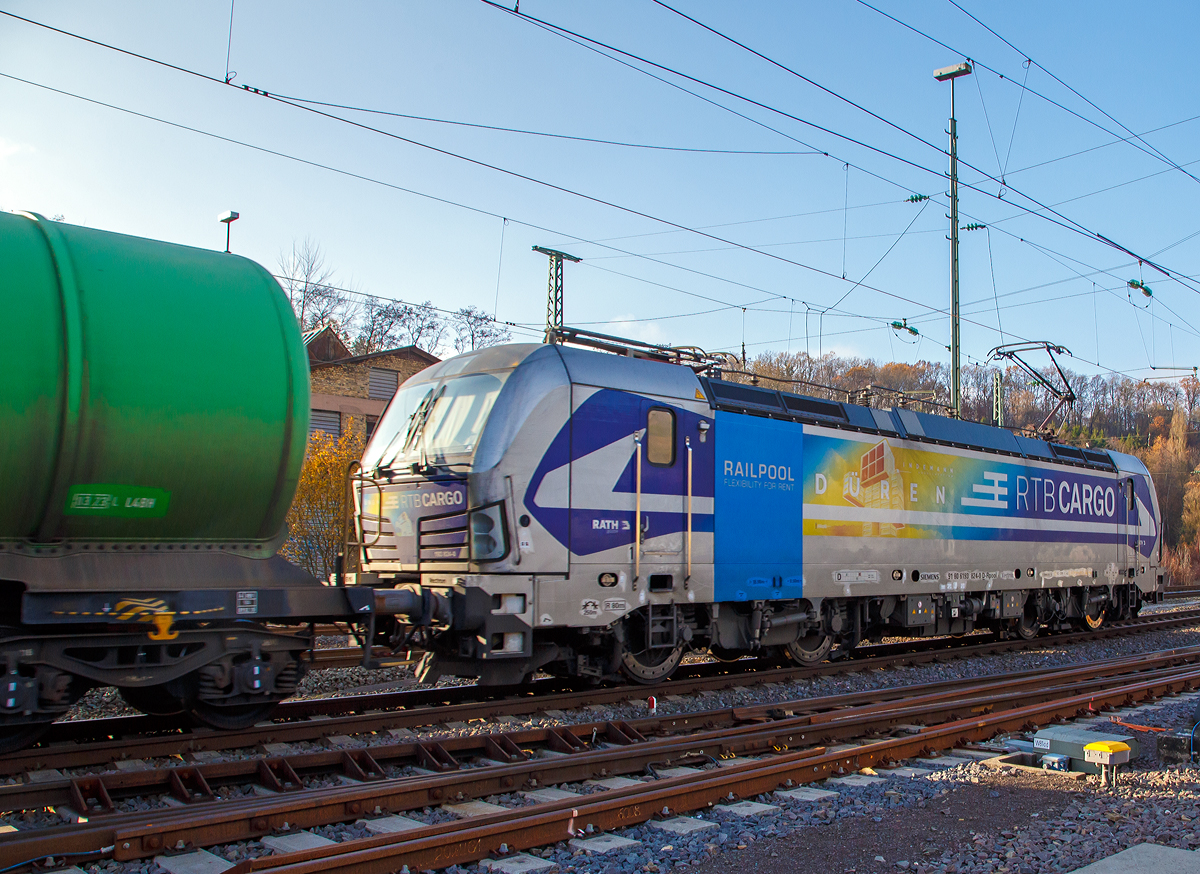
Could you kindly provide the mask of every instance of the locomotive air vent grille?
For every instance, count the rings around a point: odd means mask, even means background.
[[[398,548],[393,527],[387,518],[364,513],[359,516],[362,530],[362,539],[364,544],[368,544],[367,549],[369,560],[387,560]]]
[[[468,536],[468,514],[464,512],[445,515],[421,518],[418,524],[418,557],[420,562],[459,561],[466,561],[469,555]]]
[[[783,407],[780,402],[778,393],[772,390],[732,383],[712,381],[710,385],[714,396],[718,401],[724,401],[738,405],[746,405],[755,407],[782,411]]]
[[[791,412],[804,413],[842,420],[846,418],[845,414],[840,404],[822,400],[785,393],[781,393],[786,408]]]
[[[1085,459],[1094,464],[1099,464],[1111,470],[1114,466],[1110,457],[1105,451],[1087,448],[1082,451]]]
[[[1082,450],[1075,447],[1051,443],[1050,448],[1056,457],[1061,458],[1079,461],[1086,460]]]

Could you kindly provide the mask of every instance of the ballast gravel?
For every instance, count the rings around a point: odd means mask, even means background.
[[[744,685],[686,695],[671,694],[668,689],[648,688],[619,703],[594,705],[570,711],[550,711],[507,718],[501,727],[492,721],[476,720],[464,724],[421,726],[412,730],[421,740],[465,736],[497,731],[570,724],[637,719],[648,715],[648,697],[654,694],[657,714],[663,716],[861,692],[877,689],[961,679],[971,679],[1072,666],[1085,662],[1200,645],[1200,625],[1073,644],[1057,644],[1049,637],[1044,648],[961,658],[948,653],[945,661],[913,665],[897,665],[884,669],[862,670],[783,682],[754,684],[749,674]],[[391,737],[379,737],[369,742],[389,742]]]

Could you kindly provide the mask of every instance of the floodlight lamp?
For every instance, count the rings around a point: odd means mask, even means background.
[[[972,74],[973,70],[972,66],[970,62],[965,61],[961,63],[942,68],[934,71],[934,77],[939,81],[945,81]]]
[[[240,215],[238,212],[230,210],[222,214],[218,218],[219,222],[228,224],[239,219]]]

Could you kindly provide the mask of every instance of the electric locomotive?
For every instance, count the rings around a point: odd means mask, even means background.
[[[620,674],[649,685],[669,677],[687,650],[704,649],[721,659],[776,653],[810,664],[884,635],[958,635],[982,628],[1019,636],[1130,617],[1161,590],[1159,509],[1151,476],[1139,459],[1120,453],[1035,439],[1003,429],[902,408],[876,409],[721,379],[720,362],[693,349],[666,349],[564,328],[553,343],[497,346],[450,358],[410,378],[393,398],[366,448],[355,484],[358,571],[348,582],[374,587],[394,617],[376,629],[398,647],[418,645],[425,650],[417,675],[428,682],[447,674],[498,684],[520,682],[538,671],[597,679]]]

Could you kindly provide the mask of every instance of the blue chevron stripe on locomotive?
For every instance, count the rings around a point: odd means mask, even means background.
[[[576,555],[586,556],[634,543],[636,475],[634,435],[645,428],[648,410],[667,407],[675,416],[675,451],[672,464],[659,466],[642,459],[642,514],[648,538],[679,533],[686,529],[686,469],[687,435],[696,435],[701,419],[711,424],[713,420],[676,406],[629,392],[604,389],[596,391],[576,409],[572,419],[563,425],[537,465],[525,494],[524,506],[554,538]],[[693,532],[713,531],[713,442],[701,443],[692,437],[693,467]],[[564,507],[565,494],[571,498]]]

